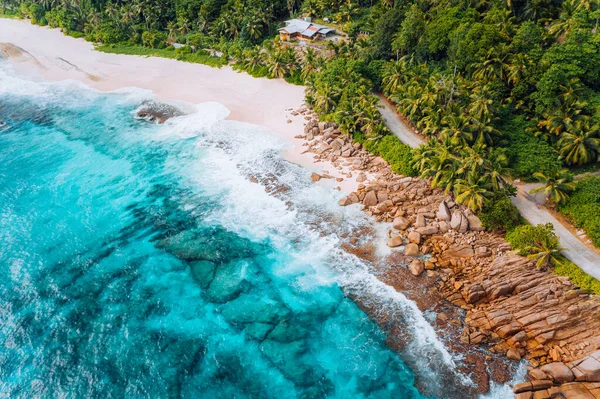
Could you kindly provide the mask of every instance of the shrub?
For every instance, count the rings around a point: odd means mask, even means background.
[[[46,20],[44,17],[45,13],[45,11],[40,5],[36,4],[29,4],[28,9],[28,14],[27,14],[31,19],[31,23],[34,24],[38,24],[43,25]]]
[[[575,190],[567,204],[560,207],[559,211],[570,219],[576,227],[584,228],[588,236],[596,246],[600,247],[600,177],[596,176],[591,176],[583,179],[578,182]]]
[[[510,166],[515,177],[523,178],[526,180],[532,180],[534,172],[541,172],[545,175],[550,175],[557,170],[561,170],[562,166],[554,149],[546,142],[526,131],[529,126],[522,117],[517,117],[505,122],[500,128],[501,131],[505,132],[509,139],[509,144],[507,148],[507,154],[510,160]]]
[[[167,34],[165,32],[147,31],[142,32],[142,42],[144,46],[150,47],[156,49],[161,49],[166,47]]]
[[[528,225],[522,225],[517,227],[511,231],[508,232],[505,239],[510,243],[513,249],[519,250],[519,255],[527,255],[530,253],[525,248],[536,245],[536,242],[543,241],[549,237],[554,237],[553,225],[551,223],[541,224],[536,226]]]
[[[491,230],[511,231],[522,223],[522,218],[517,208],[512,203],[509,198],[503,198],[501,199],[493,200],[484,205],[483,209],[478,215],[484,227]]]
[[[570,278],[571,282],[581,288],[581,289],[600,296],[600,281],[587,274],[575,264],[567,259],[563,259],[553,270],[554,273],[561,276],[566,276]]]
[[[93,35],[93,41],[105,44],[111,44],[118,43],[126,41],[127,38],[123,32],[115,28],[109,24],[103,24]]]
[[[60,29],[67,32],[75,30],[75,21],[73,12],[69,10],[61,8],[56,8],[52,10],[45,13],[45,17],[48,23],[48,26],[52,28],[62,28]]]
[[[394,172],[406,176],[417,176],[418,172],[412,165],[413,163],[413,153],[411,148],[407,145],[401,142],[395,135],[391,134],[386,135],[381,139],[376,141],[367,139],[363,134],[355,134],[354,138],[364,146],[367,151],[380,156],[389,163]]]
[[[562,249],[558,238],[554,233],[552,223],[547,224],[535,226],[521,226],[516,228],[506,236],[514,249],[518,249],[521,255],[525,255],[530,259],[534,259],[539,270],[551,266],[558,266],[564,258],[561,254]]]

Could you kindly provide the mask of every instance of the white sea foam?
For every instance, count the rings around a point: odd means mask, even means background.
[[[415,369],[416,374],[427,381],[426,385],[434,391],[442,391],[440,374],[447,374],[459,385],[472,385],[471,379],[455,370],[455,361],[415,303],[400,292],[382,282],[369,272],[369,266],[363,261],[341,249],[341,240],[337,234],[370,222],[357,206],[339,207],[336,202],[342,194],[334,190],[310,183],[309,172],[282,159],[279,153],[286,143],[259,127],[226,120],[207,127],[207,121],[215,120],[202,115],[201,120],[193,116],[171,119],[164,134],[173,134],[184,137],[198,135],[198,144],[207,153],[198,165],[198,172],[211,170],[210,174],[186,171],[188,179],[200,185],[213,197],[221,199],[221,209],[213,214],[214,222],[251,239],[268,239],[282,251],[286,251],[294,256],[292,262],[282,266],[281,274],[292,273],[300,268],[311,264],[315,272],[310,279],[302,278],[296,284],[339,284],[346,292],[386,314],[394,314],[393,319],[405,325],[411,339],[404,351],[404,356]],[[282,194],[275,196],[267,194],[264,187],[249,180],[248,176],[257,176],[259,180],[274,175],[275,186],[286,188]],[[204,180],[198,181],[200,174]],[[293,204],[290,208],[287,201]]]
[[[198,161],[198,169],[191,168],[181,171],[190,183],[201,186],[203,191],[215,198],[220,198],[221,207],[212,214],[213,221],[239,234],[255,239],[267,239],[280,250],[290,252],[293,261],[283,266],[279,273],[286,274],[311,264],[315,272],[308,277],[299,277],[296,282],[300,287],[327,284],[339,284],[348,293],[386,314],[393,314],[394,320],[405,325],[411,337],[404,354],[416,373],[435,391],[441,391],[439,373],[451,374],[455,380],[464,385],[472,384],[468,378],[455,370],[455,361],[415,303],[371,274],[366,263],[341,249],[339,234],[370,222],[357,206],[339,207],[337,203],[341,193],[310,183],[309,172],[282,159],[280,152],[290,145],[286,141],[270,134],[261,127],[225,120],[230,112],[220,103],[205,103],[196,105],[178,104],[188,115],[171,119],[160,129],[162,137],[197,138],[196,142],[207,155]],[[0,93],[7,93],[39,96],[62,95],[76,89],[82,96],[81,84],[73,81],[57,83],[37,83],[13,77],[0,67]],[[118,90],[121,101],[141,102],[153,98],[152,93],[143,89],[130,88]],[[495,387],[487,398],[502,398],[507,387]],[[270,184],[273,190],[284,187],[284,191],[277,196],[266,194],[264,186]],[[263,185],[253,183],[248,179],[254,175]]]

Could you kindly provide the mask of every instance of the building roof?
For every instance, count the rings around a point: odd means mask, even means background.
[[[299,19],[294,19],[286,21],[285,20],[286,26],[278,30],[287,32],[289,34],[298,33],[304,36],[311,37],[318,33],[325,35],[335,30],[328,27]]]

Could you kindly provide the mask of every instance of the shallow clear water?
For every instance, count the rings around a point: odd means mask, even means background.
[[[228,114],[220,104],[198,104],[191,113],[160,126],[134,119],[135,110],[150,94],[139,90],[102,95],[73,83],[49,84],[24,81],[0,71],[0,141],[0,393],[13,397],[69,397],[346,398],[423,398],[413,386],[416,371],[434,396],[445,397],[436,375],[440,365],[452,369],[452,360],[414,304],[367,273],[365,265],[339,249],[340,235],[366,222],[359,209],[336,207],[337,192],[310,184],[309,172],[283,160],[279,153],[285,144],[257,127],[222,119]],[[400,313],[411,337],[403,360],[385,345],[385,335],[343,292]]]

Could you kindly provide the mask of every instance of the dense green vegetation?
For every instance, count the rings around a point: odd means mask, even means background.
[[[220,67],[227,64],[227,60],[223,57],[216,57],[212,56],[206,51],[201,51],[193,52],[187,48],[176,49],[172,47],[161,49],[157,49],[139,46],[125,45],[99,45],[96,49],[103,52],[122,54],[148,56],[155,56],[175,59],[186,62],[206,64],[215,67]]]
[[[56,27],[100,44],[99,50],[160,56],[218,66],[228,62],[254,76],[280,78],[307,86],[307,100],[323,120],[336,121],[344,133],[357,137],[371,150],[391,162],[395,170],[405,174],[418,174],[455,195],[456,200],[477,211],[513,193],[504,177],[510,175],[531,180],[536,172],[550,179],[566,166],[579,168],[597,163],[600,149],[600,117],[597,110],[600,103],[600,36],[597,31],[600,12],[599,0],[535,0],[474,2],[462,0],[417,0],[406,2],[389,0],[65,0],[3,0],[3,9],[18,13],[36,23]],[[280,43],[276,34],[282,20],[299,15],[333,20],[349,34],[345,40],[305,47]],[[390,137],[377,108],[376,90],[384,93],[419,132],[431,140],[413,155],[397,139]],[[185,45],[174,51],[171,43]]]
[[[507,233],[506,238],[513,248],[519,250],[519,254],[536,260],[536,262],[539,269],[560,264],[562,258],[560,254],[561,250],[558,239],[554,233],[552,224],[547,224],[534,226],[526,224],[517,227],[513,230]]]
[[[29,18],[35,24],[61,28],[66,34],[96,42],[100,51],[172,58],[218,66],[228,63],[252,75],[286,79],[291,83],[307,85],[306,99],[323,120],[338,122],[342,132],[352,136],[370,151],[385,158],[396,172],[430,179],[432,184],[454,194],[456,201],[480,212],[481,220],[487,228],[508,231],[508,240],[543,267],[554,263],[555,272],[570,275],[581,286],[600,293],[577,267],[555,256],[558,245],[551,231],[525,226],[509,198],[516,192],[504,178],[509,176],[544,182],[543,190],[565,215],[587,230],[591,238],[600,245],[599,196],[598,182],[580,181],[571,199],[572,177],[565,167],[573,171],[594,170],[600,160],[600,36],[598,32],[600,0],[493,0],[489,1],[441,0],[225,0],[1,0],[0,14]],[[278,41],[277,30],[289,16],[327,17],[349,34],[343,40],[304,47]],[[414,152],[388,132],[378,111],[376,92],[383,92],[421,135],[428,137],[428,144]],[[173,43],[185,46],[174,50]]]
[[[576,265],[561,255],[558,240],[553,231],[552,224],[534,226],[528,225],[523,225],[516,228],[507,234],[506,238],[514,249],[519,250],[519,254],[535,260],[538,267],[543,268],[548,267],[552,267],[552,271],[557,275],[569,277],[573,283],[584,290],[600,296],[600,281],[587,274]]]
[[[591,176],[578,181],[574,192],[571,196],[567,203],[559,208],[560,212],[572,221],[576,227],[585,229],[588,236],[596,246],[600,246],[600,176]]]
[[[570,278],[571,282],[582,289],[596,295],[600,295],[600,281],[589,275],[572,262],[567,259],[562,259],[560,263],[553,268],[554,273],[560,276],[565,276]]]

